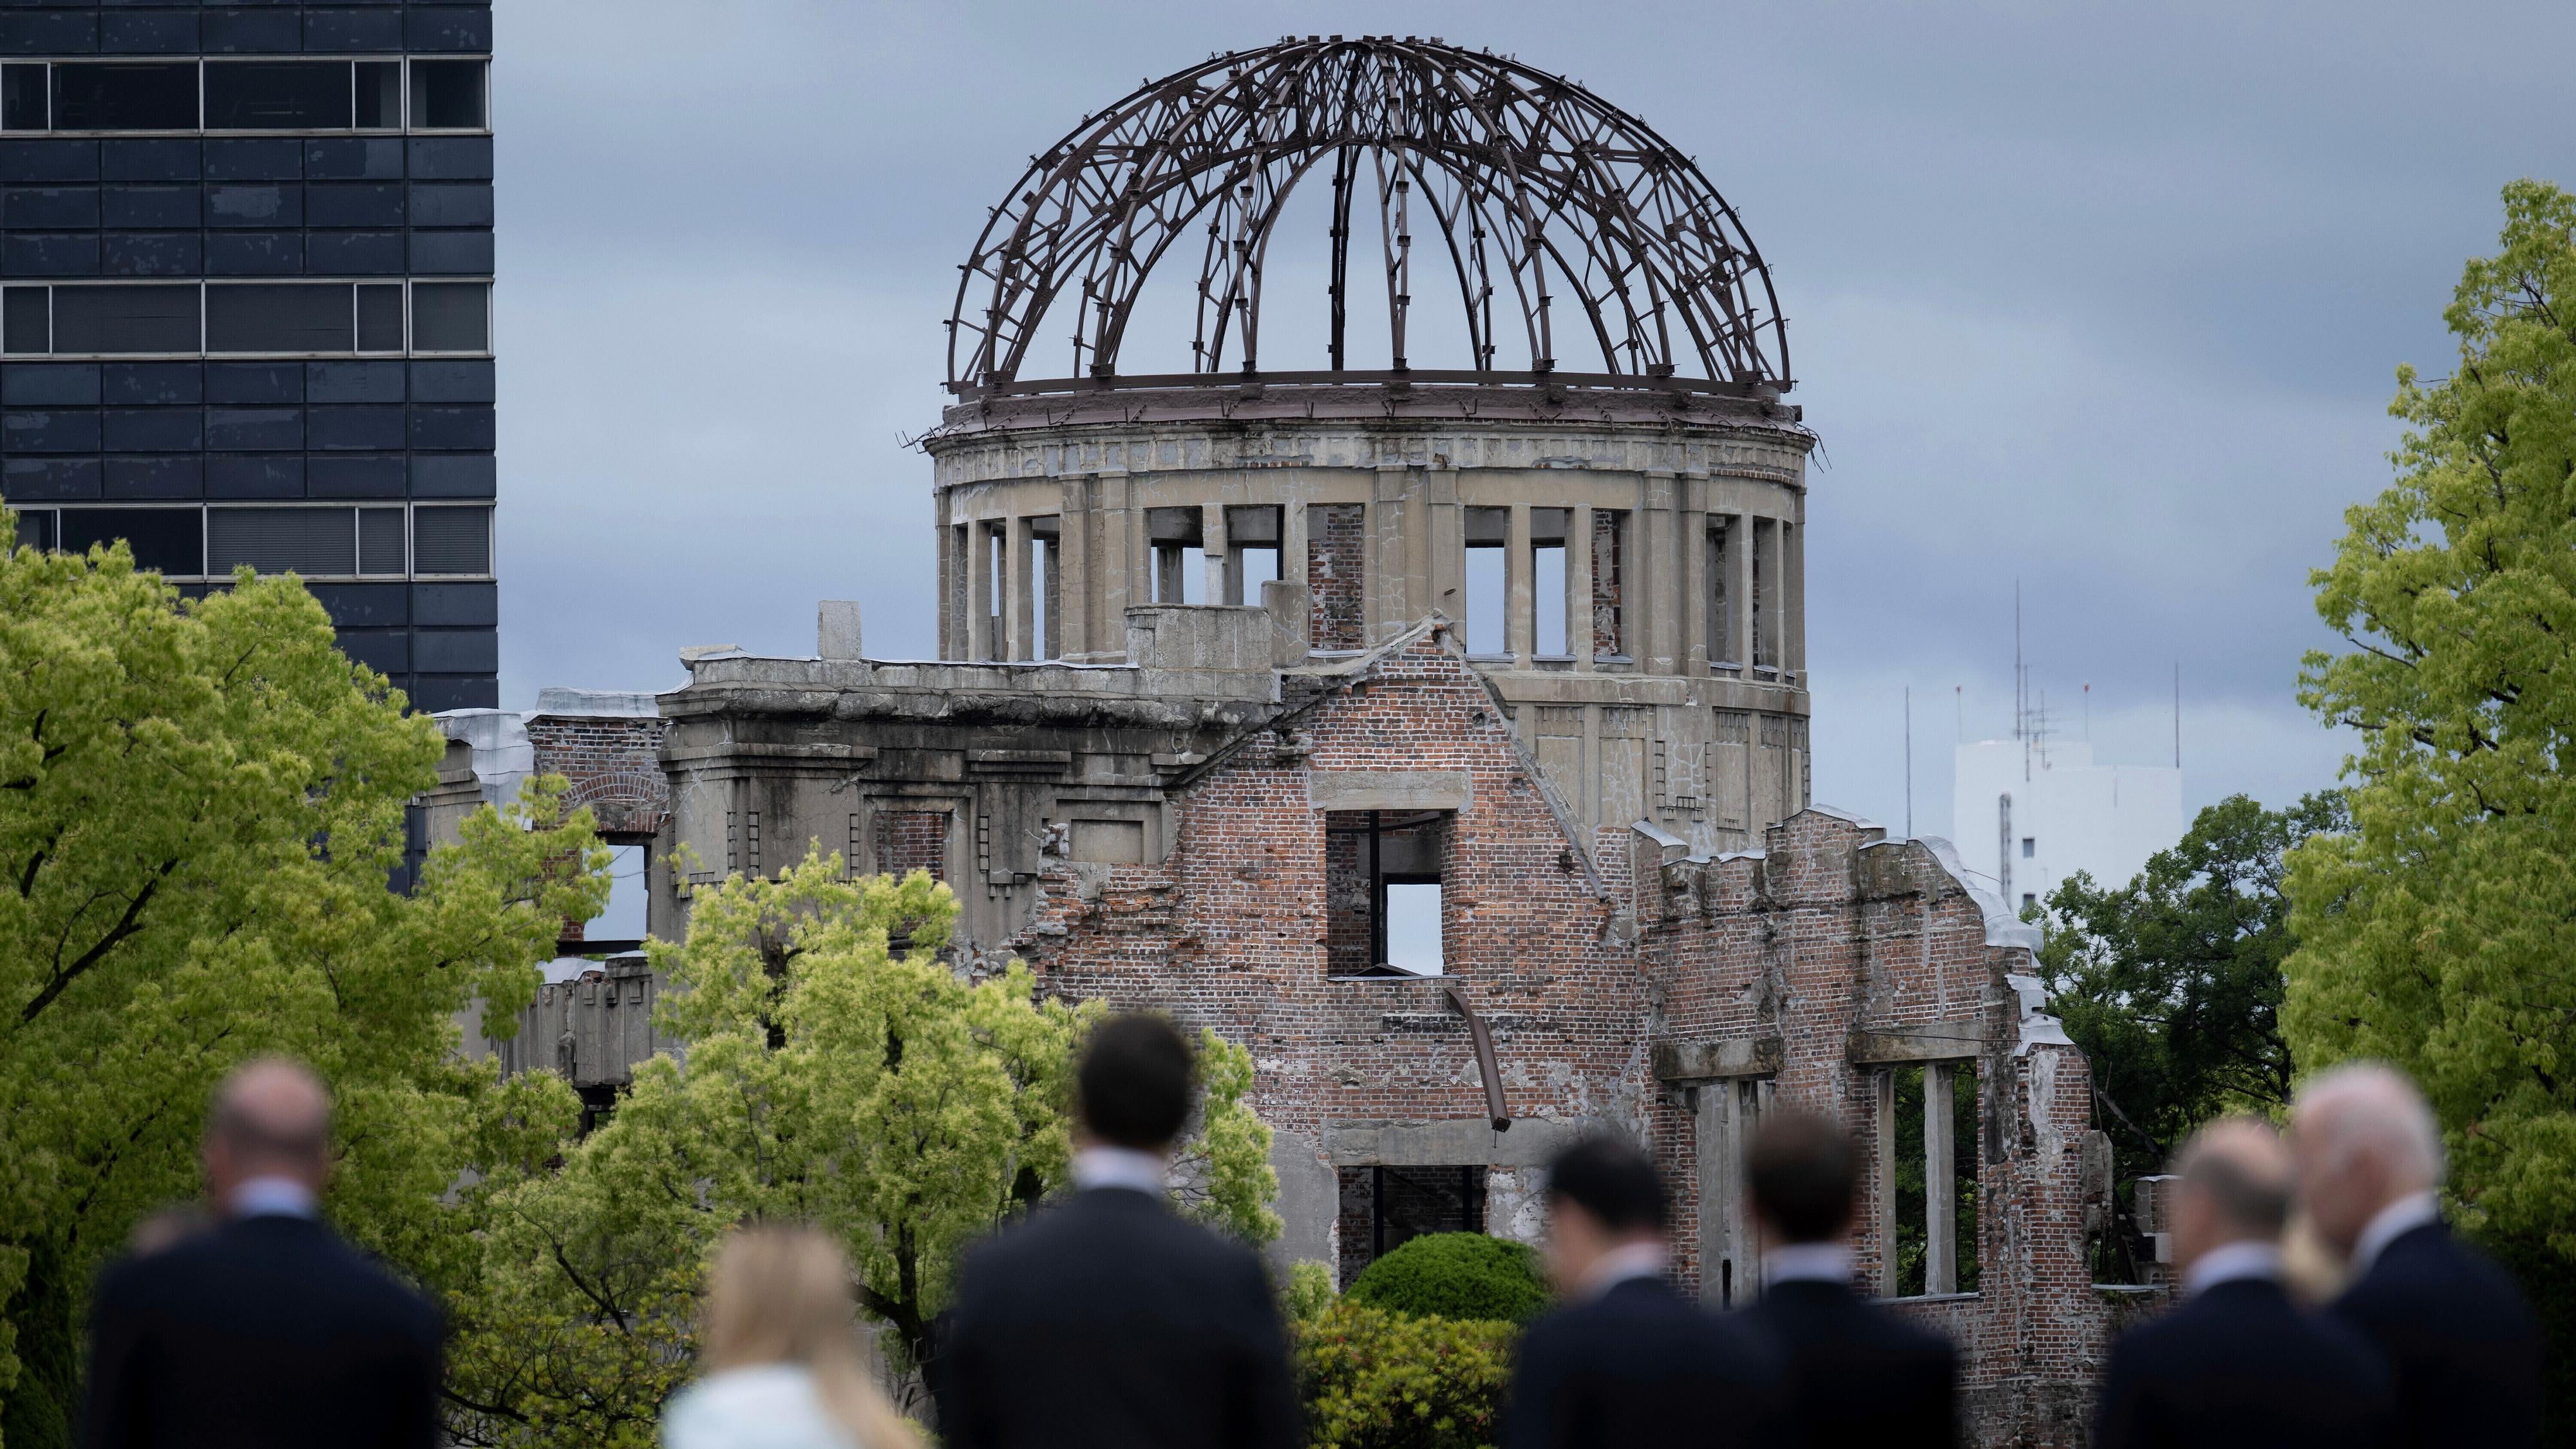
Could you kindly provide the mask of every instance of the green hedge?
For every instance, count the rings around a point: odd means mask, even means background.
[[[1365,1267],[1347,1291],[1347,1296],[1360,1303],[1398,1313],[1461,1320],[1492,1320],[1523,1324],[1546,1307],[1549,1299],[1536,1254],[1526,1245],[1476,1232],[1427,1234],[1404,1243]]]
[[[1511,1323],[1411,1316],[1370,1307],[1344,1297],[1294,1325],[1296,1367],[1313,1449],[1478,1449],[1493,1444],[1511,1369],[1511,1348],[1518,1331]]]

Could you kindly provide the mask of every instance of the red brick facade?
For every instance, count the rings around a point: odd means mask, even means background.
[[[1678,1193],[1676,1273],[1700,1278],[1702,1096],[1759,1076],[1774,1099],[1833,1113],[1874,1143],[1887,1043],[1965,1040],[1974,1070],[1978,1131],[1957,1149],[1978,1183],[1977,1293],[1906,1300],[1902,1310],[1940,1324],[1962,1345],[1978,1442],[2074,1445],[2110,1319],[2087,1273],[2083,1138],[2090,1128],[2087,1064],[2023,991],[2027,946],[1926,847],[1814,809],[1768,831],[1761,852],[1691,861],[1677,843],[1608,830],[1581,842],[1486,684],[1443,630],[1426,625],[1360,661],[1282,674],[1288,714],[1171,789],[1179,833],[1163,861],[1136,866],[1043,862],[1038,904],[1015,943],[1053,993],[1163,1010],[1252,1047],[1264,1119],[1332,1166],[1341,1232],[1352,1232],[1355,1176],[1372,1162],[1438,1172],[1484,1166],[1489,1231],[1527,1232],[1530,1165],[1573,1130],[1608,1128],[1650,1141]],[[1445,978],[1353,978],[1351,892],[1330,888],[1347,835],[1328,845],[1327,819],[1385,792],[1419,812],[1424,789],[1451,796],[1440,856]],[[1460,990],[1493,1031],[1513,1133],[1488,1132],[1480,1071],[1447,988]],[[1888,1207],[1872,1194],[1855,1235],[1864,1280],[1881,1282],[1878,1224]],[[1344,1241],[1333,1254],[1347,1270],[1362,1257]]]
[[[658,717],[536,713],[525,724],[540,772],[564,775],[569,784],[568,805],[589,805],[603,835],[624,839],[649,838],[661,829],[671,809],[669,783],[658,755],[668,724]]]
[[[947,842],[951,813],[946,811],[920,810],[888,810],[875,815],[875,869],[882,874],[899,877],[917,869],[927,871],[933,880],[945,880]]]
[[[1364,563],[1366,546],[1365,507],[1355,504],[1311,505],[1307,511],[1309,526],[1307,580],[1311,602],[1310,638],[1314,649],[1326,650],[1357,650],[1366,642]]]

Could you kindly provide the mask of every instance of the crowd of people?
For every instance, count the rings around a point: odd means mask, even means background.
[[[2141,1446],[2525,1446],[2540,1442],[2542,1347],[2535,1320],[2510,1281],[2441,1223],[2442,1140],[2424,1100],[2399,1073],[2364,1063],[2322,1073],[2298,1097],[2288,1138],[2262,1119],[2233,1117],[2202,1128],[2178,1155],[2171,1217],[2180,1302],[2113,1345],[2091,1433],[2101,1449]],[[1754,1134],[1745,1171],[1763,1245],[1763,1290],[1751,1308],[1720,1315],[1674,1287],[1663,1181],[1645,1153],[1610,1136],[1579,1141],[1549,1167],[1545,1258],[1562,1300],[1525,1332],[1498,1432],[1504,1449],[1598,1446],[1943,1445],[1962,1438],[1961,1361],[1950,1342],[1856,1291],[1850,1242],[1862,1165],[1852,1139],[1825,1117],[1780,1111]],[[984,1241],[965,1258],[929,1376],[940,1442],[952,1449],[1285,1449],[1304,1440],[1285,1336],[1271,1283],[1254,1252],[1187,1221],[1166,1202],[1167,1160],[1190,1112],[1194,1059],[1185,1038],[1159,1017],[1117,1016],[1094,1030],[1079,1065],[1075,1191]],[[203,1162],[213,1218],[154,1219],[96,1287],[84,1439],[93,1446],[431,1446],[439,1441],[440,1326],[431,1305],[330,1232],[317,1213],[328,1164],[329,1099],[303,1067],[266,1060],[230,1077],[210,1113]],[[759,1224],[734,1233],[715,1259],[700,1329],[702,1377],[670,1401],[661,1428],[668,1449],[918,1449],[924,1438],[886,1399],[854,1313],[848,1265],[834,1242],[812,1228]],[[2282,1238],[2295,1204],[2348,1267],[2348,1286],[2322,1307],[2305,1306],[2283,1282]]]

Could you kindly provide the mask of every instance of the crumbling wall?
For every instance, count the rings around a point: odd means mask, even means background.
[[[661,829],[670,812],[670,785],[659,758],[667,723],[655,714],[608,715],[548,712],[542,709],[528,718],[526,726],[538,773],[562,775],[568,782],[567,806],[590,806],[603,836],[649,838]]]
[[[1307,582],[1310,593],[1310,645],[1317,650],[1359,650],[1366,642],[1364,557],[1366,552],[1365,508],[1358,504],[1326,504],[1309,506]]]

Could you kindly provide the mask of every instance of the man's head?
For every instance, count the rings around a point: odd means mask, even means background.
[[[1105,1145],[1159,1153],[1168,1151],[1180,1134],[1190,1110],[1194,1057],[1191,1047],[1170,1022],[1156,1015],[1126,1014],[1105,1019],[1091,1033],[1077,1069],[1078,1110],[1081,1124],[1091,1139]]]
[[[1559,1153],[1549,1168],[1545,1197],[1550,1214],[1546,1257],[1551,1273],[1561,1289],[1571,1290],[1582,1283],[1602,1256],[1629,1243],[1662,1241],[1669,1198],[1654,1164],[1634,1145],[1605,1135],[1582,1139]]]
[[[317,1077],[301,1064],[281,1058],[263,1058],[236,1069],[219,1086],[209,1112],[201,1156],[208,1190],[217,1205],[227,1206],[240,1184],[261,1177],[287,1178],[318,1192],[328,1174],[330,1106],[327,1092]]]
[[[1831,1120],[1808,1111],[1782,1110],[1763,1119],[1746,1154],[1752,1210],[1772,1242],[1791,1244],[1845,1241],[1852,1221],[1858,1176],[1857,1153],[1848,1132]]]
[[[2423,1097],[2403,1074],[2383,1064],[2363,1061],[2330,1069],[2309,1082],[2298,1094],[2293,1123],[2300,1195],[2320,1236],[2341,1253],[2350,1255],[2373,1217],[2396,1200],[2439,1187],[2444,1175],[2444,1153],[2438,1124]]]
[[[2287,1222],[2292,1190],[2290,1154],[2272,1125],[2252,1117],[2230,1117],[2206,1125],[2189,1138],[2173,1166],[2180,1179],[2172,1211],[2175,1259],[2185,1269],[2214,1249],[2232,1242],[2278,1243]]]

